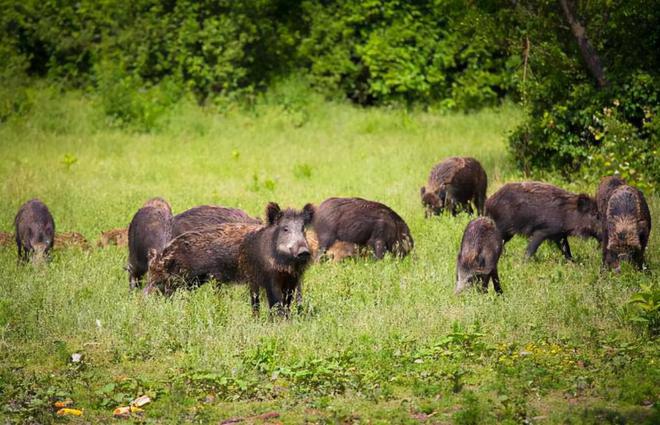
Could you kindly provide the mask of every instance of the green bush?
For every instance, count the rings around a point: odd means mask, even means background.
[[[518,64],[508,55],[506,34],[498,24],[503,20],[499,13],[491,14],[479,8],[469,8],[464,1],[426,1],[414,2],[370,0],[361,2],[343,1],[331,3],[305,2],[305,15],[309,22],[309,33],[303,39],[300,50],[301,59],[309,68],[315,84],[330,92],[339,90],[341,94],[362,105],[385,103],[439,103],[447,108],[472,109],[496,103],[503,94],[515,88],[513,68]],[[506,17],[506,9],[501,14]]]

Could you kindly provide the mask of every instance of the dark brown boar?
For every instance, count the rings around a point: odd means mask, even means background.
[[[149,200],[136,212],[128,228],[128,246],[129,250],[128,263],[126,269],[129,275],[129,289],[134,289],[138,287],[142,278],[147,273],[150,251],[154,255],[160,253],[171,239],[172,229],[172,215],[171,208],[168,202],[162,198],[157,197]]]
[[[301,212],[291,209],[281,210],[277,203],[268,203],[266,210],[267,222],[265,227],[247,235],[240,247],[239,260],[240,275],[250,284],[252,311],[257,314],[260,306],[259,293],[261,288],[265,289],[270,309],[278,309],[280,313],[288,314],[295,292],[299,306],[302,299],[302,291],[301,280],[304,272],[310,262],[311,254],[305,235],[305,229],[312,222],[315,212],[314,207],[310,204],[305,205]]]
[[[618,177],[614,176],[607,176],[602,178],[597,190],[596,197],[598,209],[601,219],[604,217],[607,206],[607,202],[613,191],[618,187],[626,184],[625,181]]]
[[[261,220],[252,217],[242,210],[235,208],[216,206],[204,205],[202,206],[194,207],[175,216],[173,220],[172,237],[176,237],[185,232],[193,230],[198,230],[205,227],[220,225],[226,223],[234,223],[232,222],[255,224],[262,224]]]
[[[158,290],[166,295],[170,295],[180,287],[187,288],[196,286],[212,279],[222,282],[226,282],[239,280],[238,265],[239,247],[246,235],[261,228],[260,224],[242,223],[226,223],[218,226],[206,227],[202,229],[183,233],[169,242],[161,252],[150,251],[148,285],[145,289],[145,294]]]
[[[110,230],[102,232],[99,241],[97,242],[97,246],[103,248],[111,245],[115,245],[119,247],[128,247],[128,228],[115,228]]]
[[[63,248],[70,248],[77,247],[84,250],[88,250],[90,246],[86,238],[81,234],[77,232],[61,232],[56,234],[54,244],[58,249]]]
[[[627,185],[623,185],[615,188],[607,200],[603,221],[603,232],[602,245],[604,266],[620,270],[620,260],[626,260],[631,261],[641,270],[644,264],[644,255],[651,230],[651,217],[648,205],[642,192],[637,189]]]
[[[494,288],[497,293],[502,293],[497,266],[502,250],[502,237],[493,220],[487,217],[479,217],[468,224],[464,232],[457,260],[455,294],[460,293],[477,281],[481,281],[481,290],[487,293],[489,280],[492,279]]]
[[[414,243],[407,225],[399,215],[387,206],[380,203],[359,198],[329,198],[320,204],[314,216],[313,227],[319,241],[319,253],[323,254],[337,241],[341,241],[372,249],[376,258],[381,259],[387,251],[402,257],[406,255],[413,249]]]
[[[425,209],[425,214],[427,218],[433,215],[440,215],[446,208],[455,216],[460,208],[472,214],[471,200],[480,216],[484,214],[484,204],[486,199],[487,181],[487,175],[480,163],[476,159],[469,157],[451,157],[434,166],[430,174],[426,185],[420,189],[422,203]]]
[[[554,241],[568,260],[572,258],[567,236],[594,237],[600,241],[601,233],[599,217],[596,201],[587,195],[583,194],[574,194],[552,185],[539,182],[507,183],[488,199],[486,203],[486,214],[494,220],[505,242],[511,239],[516,234],[524,235],[530,238],[526,252],[527,258],[532,257],[542,242],[546,240]]]
[[[21,206],[14,220],[15,228],[15,238],[18,250],[18,259],[26,262],[31,258],[36,264],[48,258],[54,244],[55,228],[54,220],[47,206],[41,201],[37,199],[32,199]]]

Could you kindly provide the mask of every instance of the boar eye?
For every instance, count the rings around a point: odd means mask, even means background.
[[[289,228],[286,226],[284,226],[283,229],[284,232],[288,232]]]

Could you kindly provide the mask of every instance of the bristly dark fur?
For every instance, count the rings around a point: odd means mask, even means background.
[[[313,226],[318,236],[320,254],[324,252],[338,240],[355,244],[362,247],[368,247],[372,249],[376,258],[382,258],[387,251],[402,257],[408,254],[414,246],[414,242],[406,223],[397,213],[384,204],[359,198],[329,198],[319,205],[314,219]]]
[[[533,256],[540,244],[545,240],[551,240],[556,243],[568,260],[572,258],[567,236],[593,237],[600,241],[601,229],[596,201],[585,194],[574,194],[547,183],[533,182],[507,183],[486,201],[486,214],[494,220],[505,242],[511,239],[517,233],[531,238],[526,253],[527,257]]]
[[[171,241],[158,255],[152,255],[149,264],[149,284],[145,292],[150,293],[157,289],[167,295],[174,293],[180,287],[193,287],[212,279],[222,282],[239,281],[238,265],[239,259],[239,247],[246,235],[259,229],[262,225],[246,223],[226,223],[221,225],[184,233]]]
[[[610,193],[606,200],[606,205],[602,223],[603,237],[602,241],[603,259],[603,266],[619,269],[619,264],[621,259],[631,260],[641,271],[644,265],[644,255],[651,230],[651,220],[650,211],[642,192],[635,188],[625,185],[618,185]]]
[[[172,238],[176,237],[187,231],[199,230],[205,227],[215,226],[227,223],[239,223],[262,224],[261,220],[252,217],[242,210],[234,208],[210,205],[196,206],[173,217]]]
[[[479,217],[468,224],[464,232],[457,260],[456,273],[456,285],[455,292],[458,294],[466,288],[475,280],[481,281],[483,293],[487,291],[489,279],[493,280],[494,289],[498,293],[502,293],[497,267],[502,250],[502,237],[493,220],[487,217]]]
[[[43,202],[38,199],[32,199],[21,206],[18,211],[14,221],[15,227],[15,238],[17,246],[19,260],[27,262],[32,254],[36,252],[39,256],[43,255],[47,259],[54,245],[55,229],[55,225],[54,220],[48,208]]]
[[[295,291],[300,303],[302,298],[301,279],[311,259],[310,251],[302,229],[310,224],[315,212],[314,206],[308,204],[300,211],[289,209],[282,211],[277,204],[269,203],[266,209],[267,226],[247,235],[240,247],[239,258],[239,267],[242,278],[250,283],[253,311],[257,313],[260,305],[259,298],[260,287],[265,289],[270,308],[278,308],[286,314],[289,310]],[[290,252],[282,252],[278,245],[285,236],[289,242],[296,247]],[[282,232],[299,232],[291,236],[287,236]]]
[[[483,215],[487,186],[487,176],[484,169],[476,159],[469,157],[450,157],[433,167],[430,174],[426,185],[419,190],[422,198],[422,203],[426,210],[426,216],[441,214],[446,208],[455,216],[461,208],[471,214],[473,212],[470,202],[472,202],[477,210],[478,214]]]
[[[143,276],[148,271],[149,255],[159,254],[171,239],[172,225],[172,214],[170,205],[163,198],[151,198],[134,215],[128,229],[128,244],[129,252],[127,268],[129,275],[129,289],[134,289],[138,287]]]
[[[602,178],[597,190],[596,197],[598,209],[602,219],[605,215],[607,206],[607,202],[612,193],[617,187],[621,186],[626,185],[625,181],[620,178],[616,176],[607,176]]]

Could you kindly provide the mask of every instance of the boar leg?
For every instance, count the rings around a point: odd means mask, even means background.
[[[281,288],[277,285],[273,278],[265,285],[268,302],[271,309],[276,308],[281,309],[283,305],[284,301],[284,295]]]
[[[259,292],[260,288],[258,285],[251,284],[250,287],[251,302],[252,310],[254,316],[258,316],[260,308],[260,301],[259,296],[260,296]]]
[[[495,268],[490,275],[492,279],[494,288],[496,292],[496,293],[501,294],[503,293],[501,286],[497,268],[496,270]]]
[[[369,245],[370,245],[374,252],[375,257],[378,259],[382,259],[384,256],[386,249],[385,242],[381,239],[377,239],[370,241]]]
[[[535,232],[532,236],[528,244],[526,251],[526,256],[528,259],[534,256],[535,253],[542,242],[547,238],[547,234],[542,232]]]
[[[632,256],[632,260],[633,262],[639,270],[643,270],[644,257],[644,253],[643,250],[639,249],[640,250],[635,250],[635,251]]]
[[[568,241],[567,237],[565,235],[560,241],[560,248],[562,252],[567,260],[571,260],[573,259]]]

